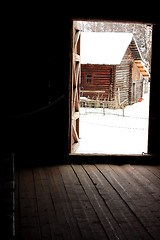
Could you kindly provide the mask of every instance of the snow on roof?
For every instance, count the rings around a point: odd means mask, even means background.
[[[123,57],[133,37],[133,33],[127,33],[107,32],[82,32],[81,35],[81,63],[84,64],[101,64],[112,65],[116,65],[120,64]]]

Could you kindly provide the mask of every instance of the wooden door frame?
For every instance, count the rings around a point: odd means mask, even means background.
[[[152,25],[153,26],[152,33],[152,55],[151,68],[152,76],[151,85],[151,89],[157,93],[156,89],[158,89],[156,86],[156,81],[158,73],[156,60],[158,55],[158,52],[160,48],[158,44],[159,37],[157,37],[159,33],[158,27],[159,29],[160,25],[151,21],[149,22],[142,21],[138,21],[132,20],[134,21],[119,19],[121,20],[109,19],[109,21],[120,22],[125,22],[147,24],[147,23]],[[104,18],[99,19],[87,18],[86,19],[82,18],[78,18],[74,19],[71,19],[72,23],[71,31],[70,36],[71,41],[70,50],[70,60],[69,89],[69,104],[68,102],[69,110],[68,133],[68,154],[72,154],[71,147],[71,120],[72,122],[71,113],[71,98],[72,74],[72,65],[73,57],[72,59],[73,51],[73,22],[80,21],[108,21],[108,19]],[[149,125],[148,132],[149,130],[148,143],[148,156],[159,156],[158,148],[156,149],[157,145],[153,144],[154,135],[156,131],[154,126],[155,124],[153,123],[152,116],[153,115],[155,120],[155,116],[157,117],[153,104],[150,103],[151,108],[149,112],[151,120],[149,120]],[[152,91],[152,96],[150,95],[150,101],[151,101],[155,102],[155,98],[157,99],[158,98],[153,96],[157,96],[157,94],[155,95]],[[112,156],[107,154],[96,154],[96,156],[98,155],[114,157],[112,154]],[[90,157],[90,154],[82,154],[84,157],[84,155],[88,156],[89,155]],[[118,157],[121,156],[123,157],[127,155],[117,155]],[[153,49],[153,46],[153,42],[155,42],[155,45]],[[147,156],[145,155],[141,155],[142,157]],[[132,157],[132,155],[129,155],[129,157]],[[156,126],[157,124],[157,120],[154,121],[156,121]],[[158,51],[157,50],[156,47],[158,47]],[[137,156],[133,155],[133,157]],[[94,156],[94,154],[91,155]]]
[[[77,22],[76,20],[72,20],[71,35],[71,39],[70,66],[69,89],[69,125],[68,130],[69,128],[68,135],[68,153],[70,154],[75,152],[79,145],[79,98],[80,90],[79,92],[80,78],[80,73],[81,69],[80,64],[80,27]]]

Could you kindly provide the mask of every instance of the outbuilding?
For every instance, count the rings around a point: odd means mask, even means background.
[[[81,81],[80,88],[81,96],[90,98],[91,99],[96,99],[97,97],[102,100],[111,101],[113,102],[116,108],[120,106],[125,102],[125,104],[131,104],[138,101],[142,98],[143,94],[143,79],[149,77],[149,73],[144,64],[143,59],[140,52],[132,33],[103,32],[81,32]]]

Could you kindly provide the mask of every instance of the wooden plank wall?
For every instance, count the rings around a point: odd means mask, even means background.
[[[140,72],[140,71],[137,66],[136,63],[133,63],[132,74],[132,79],[135,84],[136,84],[136,102],[142,97],[143,89],[143,77],[141,73]],[[133,97],[132,95],[132,100],[134,100]]]
[[[97,91],[104,91],[105,89],[105,93],[100,93],[99,96],[102,99],[106,98],[108,101],[109,93],[110,92],[113,98],[114,96],[114,86],[115,70],[115,66],[102,65],[98,65],[82,64],[81,67],[81,88],[82,90]],[[83,93],[84,98],[85,97],[88,97],[96,99],[96,98],[98,95],[98,93],[88,92]],[[91,83],[87,83],[86,78],[88,73],[90,76],[92,73],[92,81]],[[112,82],[112,86],[110,89],[110,85]]]
[[[122,102],[127,99],[129,98],[130,90],[129,82],[130,76],[130,64],[133,59],[132,60],[131,50],[128,48],[121,62],[121,64],[116,66],[116,79],[115,90],[116,92],[119,88],[120,96],[120,102]]]
[[[128,103],[134,102],[133,101],[133,82],[136,83],[136,97],[135,101],[137,102],[142,96],[143,88],[143,77],[142,77],[138,68],[137,69],[134,63],[133,64],[134,58],[133,60],[132,53],[130,47],[129,47],[126,52],[121,62],[121,64],[116,66],[116,77],[115,90],[116,92],[119,88],[120,96],[120,102],[122,102],[127,99],[128,99]]]

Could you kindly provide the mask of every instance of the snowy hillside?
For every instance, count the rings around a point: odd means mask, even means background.
[[[123,115],[122,109],[113,110],[111,109],[105,109],[105,115],[103,115],[103,109],[88,109],[85,113],[85,109],[81,108],[80,123],[80,145],[76,153],[95,153],[118,154],[138,154],[147,153],[148,143],[148,133],[149,101],[149,93],[143,95],[143,101],[126,107],[124,110],[124,118]]]

